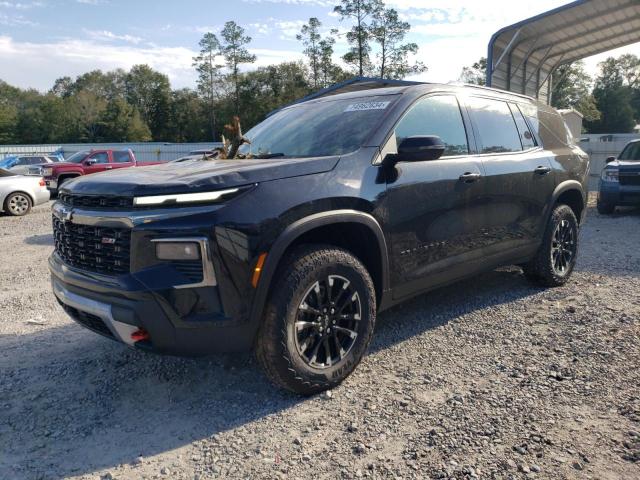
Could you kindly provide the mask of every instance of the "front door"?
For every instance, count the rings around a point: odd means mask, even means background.
[[[482,231],[485,216],[482,195],[484,188],[483,169],[481,161],[470,155],[468,136],[459,103],[455,96],[450,94],[437,94],[422,98],[410,108],[400,121],[391,140],[398,144],[408,136],[438,135],[447,146],[443,156],[437,160],[398,163],[385,174],[387,179],[386,203],[390,235],[392,272],[391,280],[395,298],[400,298],[449,280],[451,276],[461,276],[465,262],[476,260],[481,253]]]
[[[84,164],[84,170],[85,174],[90,174],[104,171],[111,168],[111,166],[109,163],[109,156],[108,152],[95,152],[85,159]]]

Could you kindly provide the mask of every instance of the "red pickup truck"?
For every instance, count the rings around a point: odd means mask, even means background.
[[[63,162],[59,162],[43,166],[41,170],[41,174],[44,178],[48,189],[55,194],[60,187],[64,182],[79,176],[91,174],[115,169],[158,164],[163,162],[150,162],[138,163],[132,151],[128,149],[126,150],[90,150],[78,152],[72,155]]]

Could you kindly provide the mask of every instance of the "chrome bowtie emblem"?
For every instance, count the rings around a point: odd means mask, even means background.
[[[64,208],[60,209],[59,214],[60,219],[64,222],[68,222],[72,220],[73,214],[73,210],[71,209],[67,209],[63,207]]]

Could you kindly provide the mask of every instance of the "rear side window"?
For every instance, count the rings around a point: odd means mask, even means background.
[[[480,152],[485,154],[494,153],[517,152],[522,150],[522,145],[520,141],[520,136],[514,119],[508,104],[504,101],[475,97],[470,97],[468,100],[470,115],[478,132],[480,139]]]
[[[129,154],[127,151],[114,151],[113,154],[113,159],[115,163],[127,163],[131,161]]]
[[[516,123],[523,149],[527,150],[536,146],[535,140],[525,120],[523,115],[516,104],[510,104],[511,110]]]
[[[466,133],[459,105],[455,96],[449,95],[438,95],[421,99],[413,106],[409,110],[397,125],[395,133],[398,146],[404,138],[415,136],[423,136],[434,135],[440,137],[446,147],[443,156],[449,156],[468,155],[469,151]]]

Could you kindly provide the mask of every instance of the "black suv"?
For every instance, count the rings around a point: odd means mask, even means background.
[[[81,325],[139,349],[171,354],[194,355],[253,348],[267,375],[278,385],[306,395],[336,386],[355,369],[370,342],[378,312],[418,294],[505,264],[520,264],[528,278],[544,286],[560,286],[568,280],[576,260],[579,222],[585,214],[588,156],[574,144],[558,112],[528,97],[477,87],[427,84],[347,93],[312,100],[280,110],[246,133],[252,143],[241,146],[239,160],[196,160],[92,175],[66,184],[53,210],[55,249],[49,261],[54,292],[64,309]]]

